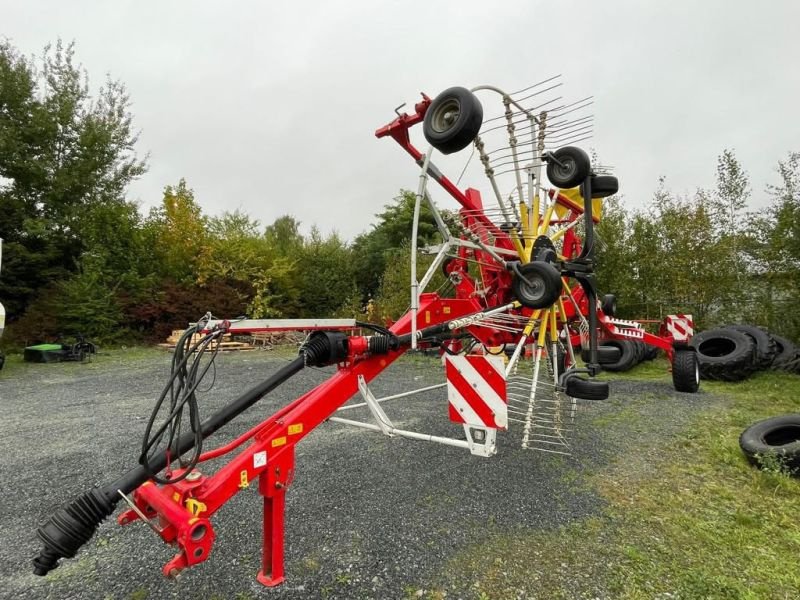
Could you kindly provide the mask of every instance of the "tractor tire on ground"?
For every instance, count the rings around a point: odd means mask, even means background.
[[[473,93],[462,87],[452,87],[442,92],[432,101],[425,114],[423,125],[423,134],[427,141],[435,148],[444,154],[450,154],[461,150],[471,144],[479,132],[483,119],[483,111],[481,103]]]
[[[607,346],[599,345],[597,349],[598,363],[602,365],[609,363],[615,363],[619,361],[622,355],[621,351],[618,347],[612,346]],[[588,349],[581,350],[581,357],[584,363],[589,363],[590,358]]]
[[[777,344],[775,340],[766,330],[756,326],[736,324],[727,327],[736,330],[746,334],[754,340],[756,347],[755,364],[758,369],[766,369],[770,367],[777,353]]]
[[[675,351],[672,366],[672,374],[673,384],[676,390],[680,392],[694,393],[699,390],[700,376],[699,364],[696,352],[691,349],[681,349]]]
[[[777,370],[788,370],[787,367],[790,367],[796,358],[797,350],[793,342],[779,335],[772,334],[772,337],[775,342],[777,347],[776,354],[771,365],[771,368]]]
[[[791,414],[771,418],[757,422],[743,431],[739,440],[740,447],[751,463],[760,468],[779,466],[786,468],[796,474],[800,471],[800,414]]]
[[[565,393],[570,397],[588,400],[606,400],[609,396],[609,382],[592,380],[583,378],[573,374],[566,379],[565,388]]]
[[[644,360],[651,361],[657,358],[660,349],[656,346],[645,344],[645,353]]]
[[[754,361],[755,343],[751,337],[741,332],[725,328],[716,328],[699,333],[692,338],[690,345],[696,350],[700,368],[701,378],[732,382],[745,379],[755,370]]]
[[[582,149],[572,146],[568,146],[555,151],[551,156],[556,160],[550,160],[547,164],[546,172],[548,178],[553,185],[563,189],[573,188],[581,184],[591,172],[591,164],[589,156]]]
[[[608,340],[601,344],[606,347],[615,347],[619,349],[621,353],[619,360],[615,362],[611,362],[602,364],[603,370],[614,372],[626,372],[638,364],[638,356],[636,347],[634,342],[629,340]]]

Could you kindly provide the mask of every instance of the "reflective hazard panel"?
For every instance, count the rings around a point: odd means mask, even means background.
[[[686,314],[679,314],[677,315],[669,315],[665,318],[664,323],[668,332],[673,338],[676,341],[686,341],[692,337],[693,333],[693,324],[692,315]]]
[[[508,426],[506,384],[502,357],[478,355],[456,356],[445,355],[445,363],[450,417],[452,421],[478,427],[486,427],[505,430]]]

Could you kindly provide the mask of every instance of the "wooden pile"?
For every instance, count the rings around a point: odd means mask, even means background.
[[[248,351],[255,350],[256,346],[252,343],[232,340],[231,334],[225,334],[220,342],[219,351]],[[158,346],[166,349],[170,349],[174,350],[185,330],[173,330],[171,335],[167,339],[165,343],[158,344]],[[203,336],[199,334],[193,334],[191,342],[193,344],[197,343]]]

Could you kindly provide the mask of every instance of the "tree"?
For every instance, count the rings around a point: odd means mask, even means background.
[[[0,237],[4,238],[4,267],[0,281],[0,293],[7,304],[11,322],[19,317],[39,291],[55,280],[66,279],[79,269],[81,255],[87,248],[87,229],[96,208],[123,202],[126,185],[146,171],[145,161],[138,158],[134,150],[137,138],[133,130],[128,97],[121,83],[110,79],[94,98],[89,95],[87,74],[74,61],[74,44],[65,46],[59,41],[54,48],[47,47],[40,60],[25,59],[8,42],[0,42],[0,215]]]
[[[206,225],[206,219],[202,214],[202,210],[195,200],[193,191],[188,187],[184,178],[175,186],[166,186],[163,195],[162,206],[151,210],[148,224],[153,230],[155,241],[153,252],[158,258],[158,266],[161,276],[179,283],[195,282],[198,277],[199,266],[203,259],[202,255],[208,252]]]
[[[407,190],[401,190],[401,194],[395,198],[394,203],[385,205],[382,213],[377,214],[378,222],[371,231],[357,236],[353,244],[356,282],[364,301],[376,294],[380,285],[380,279],[387,267],[387,257],[393,252],[399,249],[411,239],[416,194]],[[432,212],[427,202],[421,202],[417,242],[421,246],[441,242]]]

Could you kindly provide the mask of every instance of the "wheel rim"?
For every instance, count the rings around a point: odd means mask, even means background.
[[[561,164],[553,163],[553,173],[560,181],[568,180],[575,176],[577,172],[577,164],[572,158],[564,158],[559,160]]]
[[[529,303],[537,303],[544,297],[547,288],[542,277],[527,275],[520,281],[519,290],[520,295],[524,296],[525,301]]]
[[[442,133],[448,130],[458,121],[461,112],[460,110],[461,106],[459,100],[452,98],[445,101],[439,106],[435,108],[430,124],[432,129],[438,133]]]

